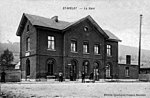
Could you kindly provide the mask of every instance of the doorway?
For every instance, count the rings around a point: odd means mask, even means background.
[[[72,81],[76,81],[77,75],[77,62],[74,60],[71,61],[70,72],[70,80]]]

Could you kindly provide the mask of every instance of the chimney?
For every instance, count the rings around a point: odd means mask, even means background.
[[[52,16],[54,17],[50,18],[56,22],[58,22],[58,16]]]
[[[131,55],[126,55],[126,64],[131,64]]]

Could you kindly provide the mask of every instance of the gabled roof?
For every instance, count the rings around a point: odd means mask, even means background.
[[[64,30],[69,29],[69,28],[78,24],[87,19],[91,22],[94,26],[105,38],[109,38],[109,37],[103,30],[94,20],[90,15],[87,16],[77,21],[72,23],[65,28]]]
[[[31,23],[32,25],[36,25],[44,27],[54,28],[55,29],[62,30],[66,27],[72,23],[69,22],[61,21],[59,20],[58,22],[54,21],[54,19],[47,18],[39,16],[26,14],[25,15]]]
[[[31,24],[35,26],[39,26],[44,27],[51,28],[59,30],[62,30],[72,23],[69,22],[61,21],[60,20],[57,22],[54,21],[54,19],[48,18],[43,17],[34,15],[26,14],[24,13],[21,19],[21,22],[20,23],[16,34],[19,36],[20,35],[22,30],[20,29],[23,29],[24,26],[26,21],[27,21],[27,18],[31,23]]]
[[[119,42],[117,41],[121,42],[121,40],[116,36],[108,30],[104,30],[105,33],[109,36],[108,40],[112,41],[116,41]]]
[[[73,26],[77,25],[78,24],[87,19],[88,20],[89,20],[94,27],[106,38],[108,39],[109,37],[109,40],[118,41],[122,41],[120,40],[114,35],[110,32],[106,31],[104,32],[102,28],[95,22],[93,18],[89,15],[75,22],[67,22],[58,20],[57,23],[54,19],[50,18],[47,18],[39,16],[27,14],[24,13],[21,19],[16,35],[19,36],[20,36],[22,31],[23,31],[24,27],[25,24],[28,19],[30,21],[32,25],[37,26],[45,27],[53,29],[65,31]]]

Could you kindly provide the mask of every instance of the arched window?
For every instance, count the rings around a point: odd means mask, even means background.
[[[54,60],[51,59],[47,61],[47,75],[54,75]]]
[[[83,70],[85,74],[88,74],[88,69],[89,71],[88,67],[89,69],[89,62],[88,61],[84,61],[83,64]]]
[[[99,63],[98,62],[94,62],[94,68],[93,73],[94,71],[93,75],[94,73],[94,78],[95,80],[99,80]]]
[[[110,67],[112,66],[108,63],[106,67],[106,78],[109,77],[111,77],[111,73],[109,72],[111,72]]]
[[[70,71],[70,79],[71,81],[75,81],[77,77],[77,64],[76,60],[72,60],[71,62]]]
[[[71,62],[72,70],[75,74],[76,73],[76,69],[77,65],[76,61],[72,60]]]
[[[26,40],[26,51],[29,51],[30,49],[30,40],[29,36]]]
[[[98,62],[94,62],[94,68],[97,69],[99,68],[99,63]]]
[[[26,76],[30,76],[30,60],[28,58],[26,61]]]

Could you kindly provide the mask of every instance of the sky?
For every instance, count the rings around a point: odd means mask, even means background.
[[[119,43],[119,44],[131,46],[136,47],[138,47],[139,36],[140,14],[144,15],[143,16],[142,21],[142,49],[148,49],[150,50],[150,19],[150,15],[149,11],[150,7],[150,1],[148,0],[1,0],[0,3],[0,42],[4,43],[9,42],[20,42],[20,37],[16,36],[16,32],[20,22],[23,13],[25,13],[42,16],[45,17],[50,18],[54,16],[58,16],[59,20],[62,20],[70,22],[76,21],[80,19],[89,15],[98,23],[100,27],[105,30],[106,29],[110,31],[114,34],[120,39],[123,41]],[[65,7],[77,7],[77,9],[71,10],[62,9]],[[93,10],[84,10],[84,8],[89,8],[90,7],[95,9]]]

